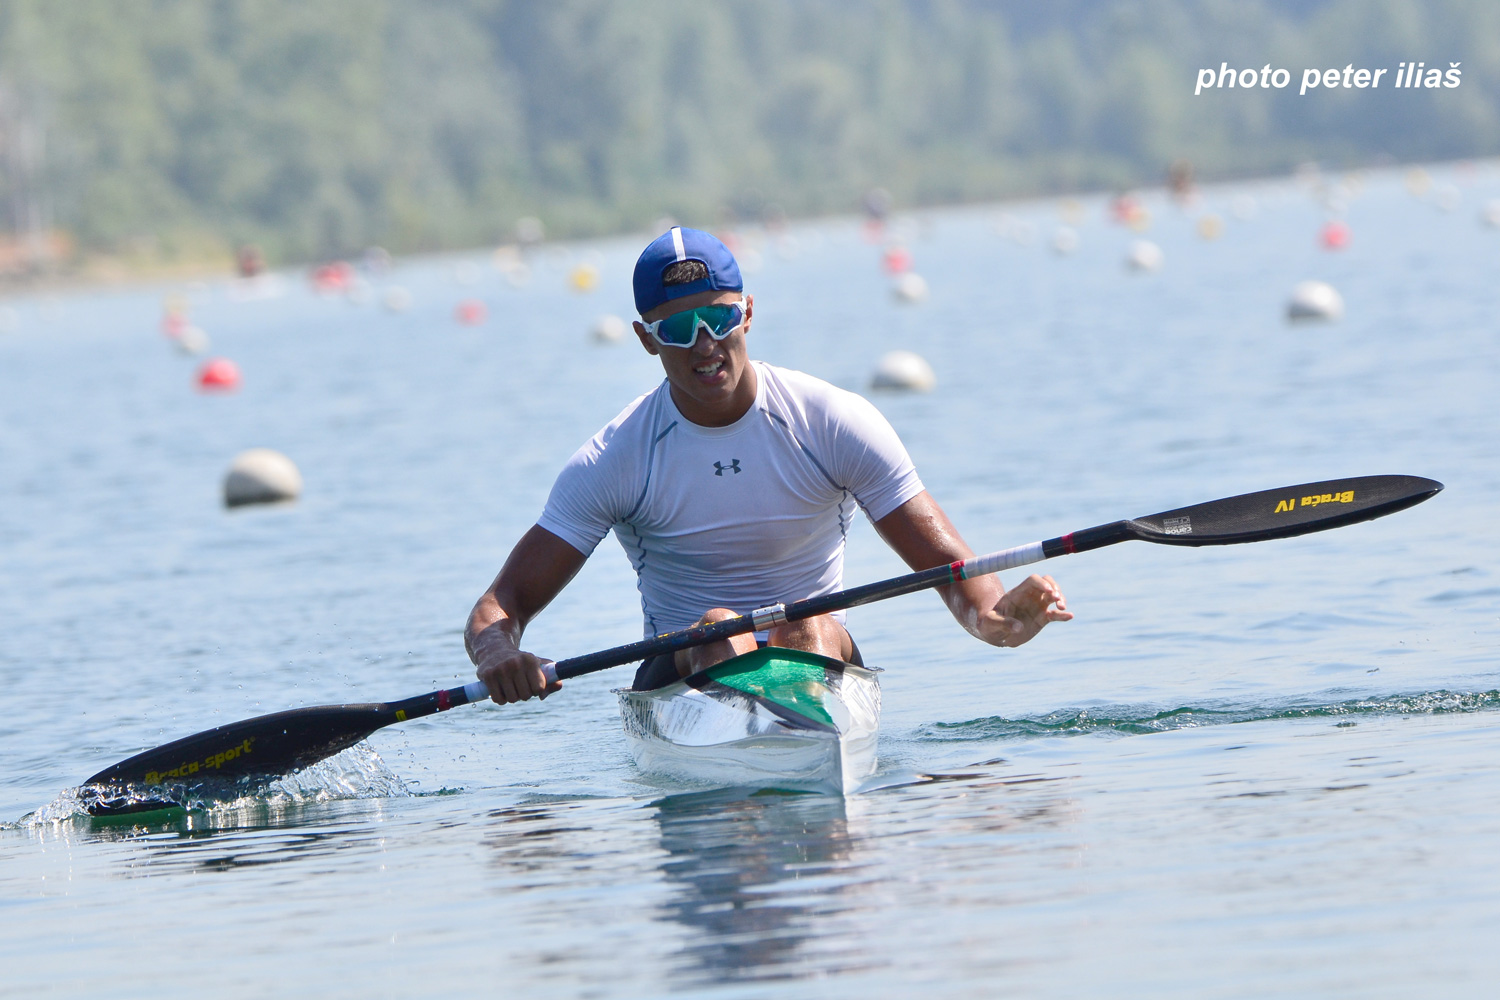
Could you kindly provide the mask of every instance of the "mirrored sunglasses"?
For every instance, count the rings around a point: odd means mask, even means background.
[[[703,306],[675,313],[657,321],[643,324],[647,332],[661,345],[688,348],[695,344],[700,332],[706,332],[715,340],[724,340],[744,323],[747,302],[742,298],[739,302]]]

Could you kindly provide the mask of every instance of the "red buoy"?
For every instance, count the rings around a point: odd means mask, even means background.
[[[1135,196],[1128,194],[1120,194],[1111,201],[1109,211],[1112,219],[1116,224],[1129,225],[1139,215],[1143,207],[1140,202]]]
[[[321,295],[337,295],[347,292],[356,280],[356,272],[352,265],[344,261],[335,261],[318,266],[312,271],[311,280],[315,291]]]
[[[887,273],[895,275],[908,271],[912,266],[912,255],[903,247],[896,244],[887,248],[883,254],[882,263]]]
[[[215,358],[207,361],[199,368],[196,381],[199,389],[205,391],[234,391],[239,387],[241,380],[240,371],[234,362],[225,358]]]
[[[460,302],[455,309],[455,317],[457,321],[465,325],[477,325],[483,323],[487,317],[487,306],[483,301],[476,299],[467,299]]]
[[[169,311],[164,314],[162,322],[162,332],[171,339],[178,339],[190,324],[189,318],[185,312],[177,311]]]
[[[1339,220],[1331,220],[1322,228],[1320,239],[1323,247],[1328,250],[1340,250],[1346,248],[1350,241],[1351,235],[1349,227],[1343,222]]]

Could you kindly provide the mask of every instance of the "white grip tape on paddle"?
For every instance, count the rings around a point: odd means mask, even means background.
[[[490,698],[489,690],[483,681],[477,680],[466,684],[463,689],[468,703],[475,703]],[[543,661],[542,668],[546,680],[549,684],[557,682],[556,665],[554,661]]]
[[[964,577],[969,578],[991,574],[1045,560],[1042,541],[1032,543],[968,559],[963,562]]]

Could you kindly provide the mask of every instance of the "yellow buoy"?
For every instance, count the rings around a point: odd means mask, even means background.
[[[586,262],[580,264],[573,268],[569,275],[568,280],[570,286],[576,293],[587,293],[593,291],[599,280],[599,270],[595,265]]]

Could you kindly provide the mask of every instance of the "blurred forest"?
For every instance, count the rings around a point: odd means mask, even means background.
[[[1313,159],[1331,167],[1500,153],[1500,5],[1491,0],[824,0],[630,0],[120,0],[111,3],[0,0],[0,222],[10,250],[226,259],[234,244],[257,242],[274,264],[338,256],[378,243],[397,253],[471,247],[513,239],[518,218],[540,217],[550,237],[639,229],[664,214],[709,227],[747,218],[853,211],[868,188],[885,187],[900,207],[1160,183],[1171,160],[1191,160],[1201,180],[1263,174]],[[1355,90],[1296,92],[1303,67],[1394,67],[1402,60],[1463,64],[1459,89]],[[1291,87],[1193,94],[1196,69],[1226,62],[1235,67],[1287,67]]]

